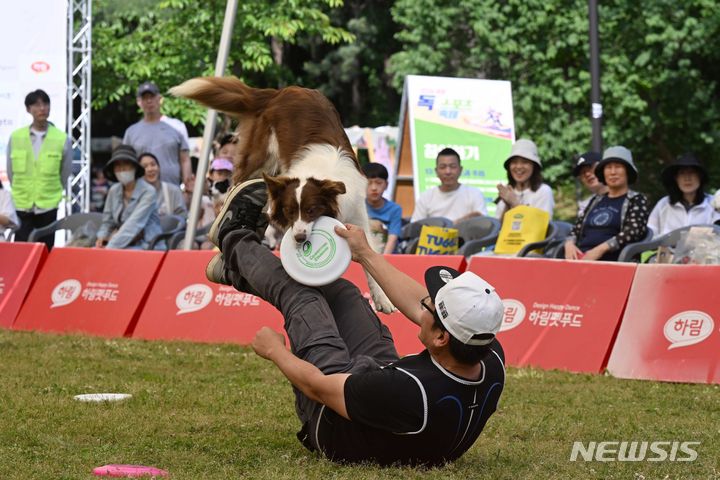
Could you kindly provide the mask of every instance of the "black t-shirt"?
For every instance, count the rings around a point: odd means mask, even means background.
[[[346,408],[351,419],[372,427],[396,433],[404,433],[413,432],[421,429],[425,415],[421,389],[417,382],[407,374],[395,368],[386,368],[363,374],[350,376],[345,385],[345,394]]]
[[[474,380],[461,378],[444,369],[425,351],[417,355],[406,357],[382,369],[360,374],[353,374],[346,380],[344,394],[350,422],[324,406],[310,433],[321,450],[332,460],[343,462],[371,461],[381,464],[438,465],[457,458],[470,448],[483,429],[486,422],[495,409],[504,385],[504,352],[496,340],[483,360],[481,378]]]

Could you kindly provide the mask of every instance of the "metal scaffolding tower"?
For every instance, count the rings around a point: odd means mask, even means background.
[[[73,174],[68,181],[66,188],[68,201],[66,203],[66,216],[79,211],[88,212],[90,205],[91,170],[91,87],[92,29],[91,0],[68,0],[67,30],[68,34],[67,61],[68,74],[67,85],[67,135],[71,138],[74,155],[73,162]]]

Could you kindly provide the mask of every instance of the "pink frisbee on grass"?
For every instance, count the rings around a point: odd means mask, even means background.
[[[136,478],[143,477],[164,477],[168,476],[168,472],[158,468],[149,466],[133,465],[109,464],[93,469],[93,474],[97,476],[122,477]]]

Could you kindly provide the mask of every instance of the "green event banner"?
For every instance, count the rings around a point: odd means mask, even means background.
[[[479,188],[484,194],[489,214],[494,214],[495,206],[493,201],[497,196],[496,184],[508,182],[503,165],[510,151],[515,135],[510,82],[503,81],[442,77],[408,76],[405,83],[406,113],[410,126],[415,197],[440,183],[435,173],[435,162],[438,151],[449,146],[459,153],[463,169],[461,183]]]

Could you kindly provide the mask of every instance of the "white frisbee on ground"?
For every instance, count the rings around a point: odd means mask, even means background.
[[[83,394],[74,396],[74,399],[79,401],[86,402],[106,402],[119,401],[131,398],[132,394],[114,393],[95,393],[93,394]]]
[[[304,242],[298,245],[293,238],[291,228],[286,232],[282,240],[280,248],[281,262],[288,275],[298,282],[310,286],[318,286],[327,285],[342,276],[349,266],[351,259],[351,252],[346,240],[338,236],[334,230],[335,226],[345,227],[339,220],[330,217],[322,216],[315,221],[309,238]]]

